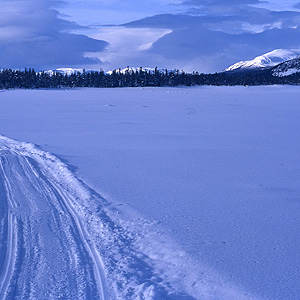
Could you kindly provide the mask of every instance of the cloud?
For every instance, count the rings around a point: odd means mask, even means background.
[[[68,15],[68,20],[74,20],[78,23],[84,25],[117,25],[135,20],[162,13],[178,11],[180,8],[181,0],[124,0],[65,0],[66,4],[58,9]]]
[[[144,28],[130,28],[114,26],[112,27],[102,27],[97,29],[92,33],[88,33],[90,37],[98,39],[104,39],[110,43],[105,52],[99,53],[86,53],[88,57],[99,57],[103,63],[102,67],[105,70],[111,70],[120,68],[124,68],[128,66],[138,67],[157,66],[155,65],[165,67],[166,61],[162,56],[146,51],[152,47],[153,43],[165,35],[171,32],[171,30],[152,28],[154,29]]]
[[[300,9],[300,2],[299,2],[295,4],[294,5],[293,7],[297,9]]]
[[[41,69],[54,68],[64,66],[76,66],[83,65],[87,66],[96,62],[99,64],[99,60],[92,59],[84,57],[84,53],[88,51],[103,51],[107,45],[107,42],[92,39],[83,35],[79,35],[71,33],[72,30],[79,29],[77,24],[60,19],[58,13],[54,8],[60,2],[47,0],[28,0],[24,1],[20,0],[3,0],[1,3],[0,12],[1,16],[0,23],[0,59],[1,67],[22,68],[26,66]]]
[[[0,13],[0,67],[22,68],[26,66],[35,68],[40,70],[66,66],[107,69],[130,66],[138,66],[151,67],[155,66],[212,72],[221,70],[238,61],[251,59],[256,56],[280,48],[300,48],[299,34],[300,14],[297,10],[291,11],[276,11],[267,6],[263,0],[145,0],[141,6],[139,0],[122,1],[118,0],[65,0],[61,2],[53,0],[1,0]],[[101,19],[107,22],[111,19],[114,25],[121,16],[125,19],[135,18],[140,20],[125,24],[124,27],[81,27],[75,23],[91,24]],[[173,13],[156,15],[158,11],[167,11],[169,7]],[[66,13],[71,12],[75,13],[70,17],[62,16],[58,11]],[[155,16],[141,19],[146,14]],[[300,7],[299,3],[294,7]]]
[[[255,5],[260,4],[265,2],[266,1],[256,0],[222,0],[224,1],[216,0],[187,0],[182,2],[182,4],[191,7],[198,7],[196,8],[203,7],[226,7],[230,8],[238,6],[239,7],[247,5]]]
[[[242,5],[257,4],[265,2],[266,1],[256,0],[213,0],[185,0],[187,1],[183,1],[183,4],[190,6],[211,6],[222,5],[231,6],[236,5],[240,6]]]
[[[205,13],[224,14],[237,14],[241,8],[249,8],[250,6],[262,4],[266,2],[267,1],[257,0],[222,0],[224,1],[218,0],[186,0],[181,3],[185,6],[188,7],[190,13],[194,13],[195,14],[199,13],[201,14]]]
[[[300,49],[300,31],[299,27],[300,21],[300,13],[296,11],[276,11],[256,6],[263,1],[253,0],[189,0],[184,2],[187,8],[186,14],[177,15],[173,14],[159,15],[126,24],[125,26],[136,28],[167,28],[173,31],[164,36],[154,43],[147,52],[162,56],[168,62],[177,63],[178,67],[206,72],[219,71],[240,60],[248,60],[277,48],[289,48]]]

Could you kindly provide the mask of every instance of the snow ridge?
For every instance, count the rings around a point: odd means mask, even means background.
[[[171,300],[220,299],[244,300],[252,298],[223,278],[217,273],[206,266],[197,264],[175,245],[157,225],[138,216],[127,218],[124,214],[73,174],[64,163],[52,154],[42,151],[32,144],[16,141],[0,135],[0,242],[0,294],[2,300],[21,299],[72,299],[131,300],[142,299],[148,300],[157,299]]]
[[[78,73],[78,72],[83,73],[83,69],[65,68],[58,68],[54,70],[48,70],[43,72],[45,73],[51,76],[52,76],[56,73],[59,73],[63,75],[67,75],[70,76],[70,75]]]
[[[228,67],[225,71],[234,71],[249,70],[266,68],[270,68],[288,60],[294,59],[300,55],[300,49],[276,49],[263,55],[257,57],[252,60],[248,61],[241,61],[232,65],[232,66]]]
[[[297,59],[290,60],[283,63],[279,65],[272,70],[272,74],[273,76],[282,77],[289,76],[294,74],[300,72],[300,58],[295,58]]]
[[[154,74],[156,69],[148,67],[144,68],[140,67],[139,68],[135,67],[125,67],[127,68],[111,70],[104,72],[105,74],[112,75],[114,72],[118,74],[122,74],[139,72],[139,71],[146,72],[151,73],[149,74]],[[52,76],[56,73],[61,73],[59,74],[70,76],[70,75],[78,73],[78,72],[83,73],[84,69],[80,69],[76,68],[77,69],[71,68],[56,68],[58,69],[45,71],[43,72],[51,76]],[[162,73],[166,72],[166,69],[157,69],[158,72]],[[88,73],[92,72],[92,70],[87,70],[84,72]],[[177,70],[168,70],[171,72],[177,72],[177,71]],[[178,71],[179,72],[181,73],[184,71]]]
[[[126,74],[127,72],[129,73],[133,73],[141,71],[145,72],[146,71],[152,74],[156,73],[155,72],[155,68],[141,68],[129,67],[125,67],[127,68],[111,70],[106,72],[106,74],[111,75],[115,72],[115,73],[120,74]],[[163,70],[159,70],[160,72]]]

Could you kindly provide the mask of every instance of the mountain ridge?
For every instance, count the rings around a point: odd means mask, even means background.
[[[273,68],[272,69],[272,75],[276,77],[285,77],[290,76],[296,73],[299,73],[300,71],[300,57],[296,58],[291,60],[289,60],[278,65]]]
[[[234,64],[225,69],[225,72],[234,72],[247,71],[270,68],[268,69],[270,69],[280,64],[285,62],[296,58],[300,56],[300,49],[276,49],[274,50],[269,52],[262,55],[256,57],[252,60],[245,61],[241,61]]]

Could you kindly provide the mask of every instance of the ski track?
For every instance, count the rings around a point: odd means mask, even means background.
[[[180,250],[161,232],[156,230],[154,224],[139,217],[133,220],[122,218],[121,213],[95,191],[79,180],[68,170],[67,166],[52,154],[40,150],[32,144],[19,142],[0,135],[0,300],[25,299],[35,300],[64,299],[122,300],[131,299],[193,300],[198,299],[253,299],[206,267],[195,264],[184,252]]]

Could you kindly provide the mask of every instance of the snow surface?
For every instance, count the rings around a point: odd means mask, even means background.
[[[298,58],[297,58],[285,62],[279,65],[272,70],[272,75],[275,76],[280,77],[289,76],[294,74],[300,72],[300,59]]]
[[[0,257],[1,271],[1,292],[5,299],[13,299],[13,293],[26,300],[30,294],[39,299],[79,299],[89,292],[96,299],[103,293],[105,299],[282,299],[297,300],[300,293],[299,249],[300,245],[299,221],[300,135],[300,108],[298,87],[250,87],[145,88],[52,90],[16,90],[0,93],[0,125],[1,129],[0,146],[0,167],[1,230]],[[47,237],[53,241],[53,248],[47,248]],[[19,240],[24,241],[25,247],[17,247]],[[55,228],[60,230],[58,235],[53,234]],[[38,144],[34,145],[6,138]],[[68,264],[70,272],[65,271]]]
[[[267,68],[275,66],[285,61],[293,59],[299,56],[300,54],[300,49],[276,49],[263,55],[257,57],[252,60],[248,61],[242,61],[234,64],[226,69],[225,70],[225,71],[229,71],[244,70],[250,69]]]
[[[277,72],[273,72],[273,76],[283,77],[292,75],[296,73],[300,72],[300,69],[295,68],[291,68],[285,71],[279,72],[281,71]]]
[[[60,73],[64,75],[69,75],[67,76],[74,74],[78,72],[82,73],[83,71],[83,69],[66,68],[58,68],[54,70],[49,70],[44,72],[48,74],[51,76],[52,76],[56,73]]]
[[[155,72],[155,68],[146,68],[138,67],[140,68],[134,67],[125,67],[127,68],[111,70],[106,72],[105,73],[112,76],[113,72],[124,74],[127,72],[132,73],[136,72],[141,70],[145,72],[146,71],[152,74],[156,73]],[[60,73],[64,75],[68,75],[75,74],[78,72],[83,73],[83,69],[65,68],[57,68],[59,69],[45,71],[45,73],[50,74],[48,75],[52,76],[56,73]],[[165,69],[158,69],[159,72],[164,72],[167,70]],[[90,72],[94,70],[92,70],[87,70],[87,72]],[[176,70],[168,70],[171,71],[176,72]]]
[[[126,68],[107,71],[106,73],[110,75],[113,74],[114,70],[117,73],[124,74],[128,72],[131,73],[136,73],[134,72],[139,71],[141,70],[146,71],[152,74],[155,73],[155,68],[145,68],[139,67],[141,68],[131,67],[126,67]]]

